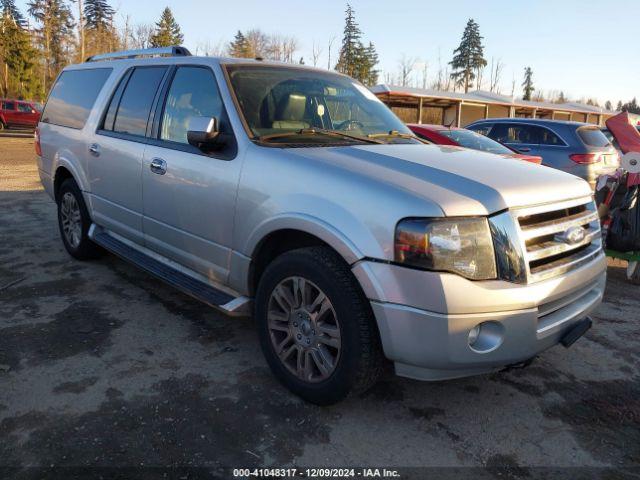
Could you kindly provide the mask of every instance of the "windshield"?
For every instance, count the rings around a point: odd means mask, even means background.
[[[453,129],[449,130],[439,130],[438,133],[451,139],[463,147],[476,150],[484,151],[496,154],[513,154],[513,151],[501,144],[483,135],[469,130],[461,129]]]
[[[227,71],[243,117],[254,138],[271,143],[286,144],[316,144],[391,143],[420,143],[413,138],[404,137],[413,134],[390,110],[367,89],[350,78],[340,75],[290,67],[251,65],[227,65]],[[377,141],[372,142],[373,135]]]

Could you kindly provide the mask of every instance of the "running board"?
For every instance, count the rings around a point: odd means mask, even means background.
[[[251,300],[244,296],[235,296],[216,288],[188,275],[133,247],[96,227],[92,224],[89,235],[95,243],[114,254],[135,265],[188,295],[231,316],[249,316]]]

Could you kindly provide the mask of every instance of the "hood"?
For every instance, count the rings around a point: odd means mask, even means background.
[[[511,153],[513,154],[508,154],[500,155],[506,158],[511,158],[525,161],[540,165],[542,162],[542,157],[538,156],[523,154],[515,153]]]
[[[388,185],[408,191],[414,196],[438,204],[446,216],[486,215],[510,208],[555,202],[592,195],[589,185],[582,179],[554,169],[478,151],[434,145],[398,144],[288,149],[291,154],[331,164]]]
[[[618,143],[622,152],[624,153],[633,152],[640,152],[640,134],[636,128],[635,122],[628,112],[623,112],[605,121],[607,127]]]

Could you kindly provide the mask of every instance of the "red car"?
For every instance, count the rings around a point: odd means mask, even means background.
[[[11,127],[26,129],[24,128],[34,129],[38,124],[40,117],[40,113],[35,104],[27,101],[0,99],[0,130]]]
[[[502,144],[491,139],[485,136],[463,128],[449,127],[440,125],[422,124],[409,124],[408,126],[416,136],[439,145],[450,145],[488,152],[506,157],[522,160],[537,164],[542,164],[542,158],[538,156],[528,155],[519,153]]]

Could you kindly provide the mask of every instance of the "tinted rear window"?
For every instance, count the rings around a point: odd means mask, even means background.
[[[598,147],[604,147],[609,146],[610,142],[606,135],[600,130],[596,128],[578,128],[578,134],[584,143],[589,146]]]
[[[51,92],[42,116],[42,122],[49,123],[79,129],[83,128],[99,93],[111,72],[111,67],[98,69],[66,71],[61,74]]]
[[[139,67],[134,70],[127,83],[119,103],[112,131],[134,135],[145,136],[147,123],[154,98],[157,90],[167,69],[166,67]],[[116,101],[118,95],[116,94],[111,102]],[[109,125],[105,123],[104,129],[109,129]],[[111,105],[108,111],[107,118],[111,110]],[[105,120],[108,122],[109,118]]]

